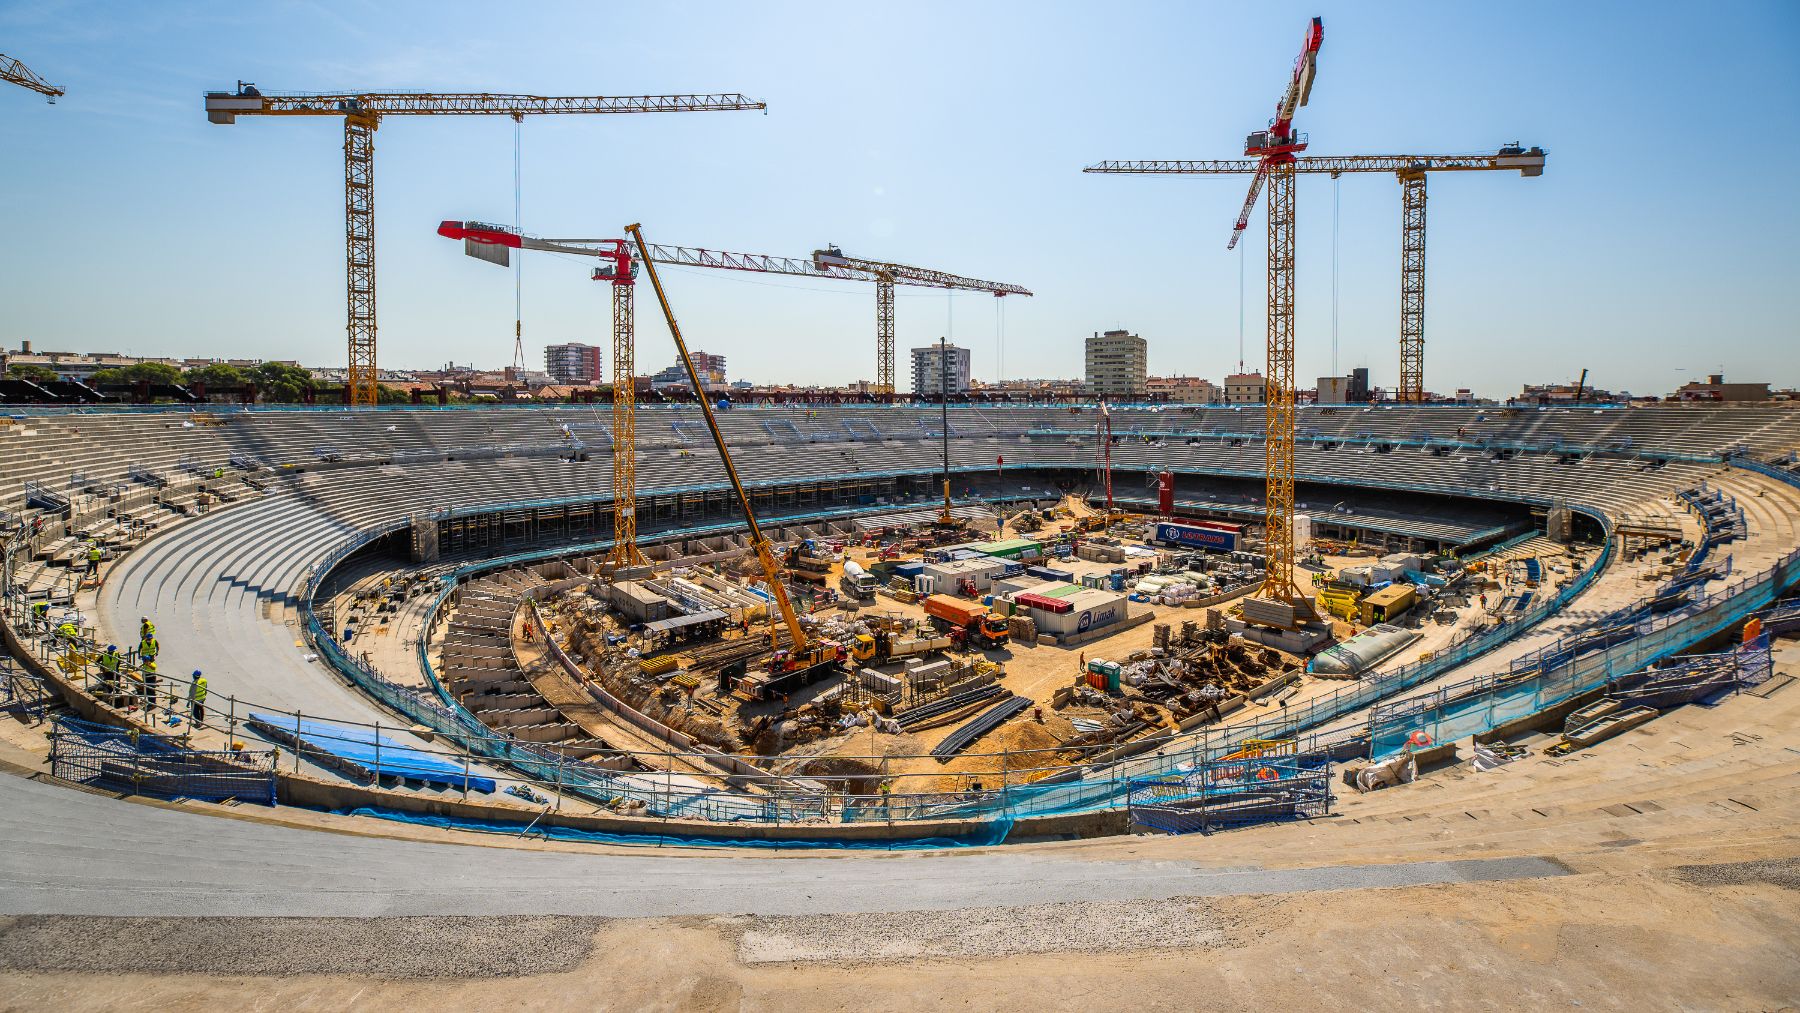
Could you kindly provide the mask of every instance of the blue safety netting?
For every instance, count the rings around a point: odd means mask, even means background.
[[[417,825],[521,837],[527,833],[555,840],[590,843],[643,846],[670,846],[786,849],[925,850],[999,845],[1010,831],[1012,820],[990,820],[976,824],[977,829],[969,835],[957,837],[918,837],[884,840],[817,839],[769,839],[750,837],[699,836],[662,832],[627,834],[587,830],[553,825],[462,818],[373,807],[334,810],[337,814],[374,817]]]
[[[447,787],[490,793],[497,787],[494,778],[469,774],[465,766],[401,743],[370,728],[326,723],[287,716],[251,713],[248,723],[260,734],[296,749],[335,760],[334,766],[348,766],[361,778],[393,777]]]

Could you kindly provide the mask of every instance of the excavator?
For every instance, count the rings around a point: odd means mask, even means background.
[[[739,679],[732,695],[746,702],[776,698],[838,670],[844,658],[843,646],[830,641],[812,639],[802,626],[782,580],[782,569],[772,546],[759,525],[749,497],[739,477],[699,375],[695,367],[638,224],[625,226],[637,247],[643,268],[651,283],[708,428],[749,527],[751,546],[790,639],[788,648],[781,648],[772,615],[769,630],[772,651],[766,671],[750,673]]]

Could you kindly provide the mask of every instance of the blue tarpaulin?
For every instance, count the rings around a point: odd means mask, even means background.
[[[251,725],[260,733],[294,747],[328,754],[371,774],[401,778],[460,789],[464,788],[465,774],[463,765],[398,742],[369,728],[298,719],[289,716],[252,713],[249,717]],[[466,789],[490,794],[497,787],[494,779],[476,775],[468,775]]]

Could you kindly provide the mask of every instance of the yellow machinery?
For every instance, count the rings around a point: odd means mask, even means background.
[[[1331,614],[1346,621],[1354,622],[1360,618],[1359,597],[1356,592],[1346,589],[1323,586],[1318,589],[1317,598],[1318,604]]]
[[[784,669],[803,668],[837,659],[839,652],[835,645],[815,644],[809,640],[788,597],[771,544],[762,532],[748,495],[739,478],[700,377],[692,361],[638,224],[625,226],[636,246],[678,351],[681,362],[689,377],[704,418],[745,517],[750,533],[752,547],[791,639],[791,651],[777,662]],[[780,647],[772,621],[770,634],[772,649]]]
[[[549,97],[511,94],[402,92],[394,93],[263,93],[252,84],[239,82],[236,92],[208,92],[204,100],[209,122],[230,125],[241,115],[302,116],[334,116],[342,118],[344,127],[348,318],[348,383],[352,405],[374,405],[377,400],[375,254],[375,228],[373,208],[373,135],[384,115],[506,115],[518,120],[527,115],[763,110],[766,104],[735,94],[604,97],[599,96]]]
[[[8,82],[45,95],[50,104],[54,104],[57,97],[65,94],[64,89],[49,84],[18,60],[0,54],[0,81]]]

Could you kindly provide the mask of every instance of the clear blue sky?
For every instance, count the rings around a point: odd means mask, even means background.
[[[1800,160],[1800,4],[1334,4],[1062,3],[764,4],[10,3],[0,7],[0,48],[70,91],[55,107],[20,89],[0,91],[0,199],[12,235],[0,248],[0,342],[81,351],[344,360],[341,135],[336,119],[205,122],[201,94],[248,78],[267,90],[458,89],[574,94],[740,91],[770,103],[768,113],[542,117],[524,123],[524,227],[540,235],[610,235],[639,220],[653,241],[803,257],[818,245],[1023,284],[1037,297],[1006,300],[1007,375],[1078,376],[1087,333],[1124,326],[1149,339],[1151,370],[1220,377],[1237,363],[1238,259],[1223,248],[1246,182],[1234,177],[1142,178],[1082,175],[1096,159],[1239,157],[1243,135],[1266,121],[1311,14],[1326,18],[1318,86],[1298,120],[1318,154],[1479,151],[1516,139],[1551,151],[1545,176],[1437,175],[1430,184],[1427,384],[1506,395],[1526,381],[1570,380],[1585,366],[1599,386],[1660,393],[1704,371],[1799,384],[1795,166]],[[511,359],[512,278],[432,234],[441,218],[512,219],[512,124],[503,118],[394,117],[376,135],[381,363],[399,367]],[[734,378],[836,383],[872,375],[873,293],[860,286],[685,270],[668,275],[671,297],[692,345],[730,356]],[[1371,366],[1376,383],[1394,382],[1398,307],[1398,185],[1373,174],[1341,181],[1339,364]],[[1330,369],[1333,183],[1315,177],[1299,183],[1299,373],[1304,382]],[[525,265],[525,333],[531,362],[549,341],[606,339],[606,295],[579,263],[541,257]],[[996,311],[990,296],[925,294],[899,300],[901,354],[944,333],[974,349],[977,377],[995,374]],[[1263,247],[1259,212],[1248,241],[1248,360],[1261,364]],[[639,301],[640,367],[673,360],[666,333],[648,297]]]

